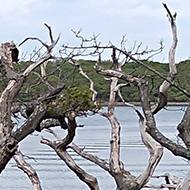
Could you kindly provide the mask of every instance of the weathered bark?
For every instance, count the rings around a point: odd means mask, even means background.
[[[47,62],[45,62],[40,66],[41,70],[41,76],[42,78],[46,78],[47,77],[46,70]]]
[[[142,140],[144,144],[147,148],[149,150],[150,156],[148,163],[148,165],[145,171],[141,174],[140,175],[137,179],[138,185],[139,183],[139,188],[141,188],[149,181],[157,166],[162,157],[163,153],[163,147],[148,134],[146,130],[147,128],[146,123],[146,119],[141,115],[139,111],[136,110],[139,116],[139,121],[141,136]]]
[[[81,180],[87,184],[91,190],[99,190],[98,182],[96,178],[86,172],[77,165],[72,158],[66,151],[62,151],[56,150],[56,152],[59,156],[66,164],[71,170],[75,172],[75,173],[79,178]]]
[[[77,154],[90,161],[97,165],[103,169],[108,172],[110,171],[109,166],[109,162],[108,164],[105,160],[98,157],[89,153],[84,151],[84,149],[79,148],[76,144],[72,142],[72,144],[71,142],[68,146],[68,148],[70,148],[76,152]]]
[[[146,130],[147,128],[146,124],[146,120],[144,117],[136,107],[132,104],[125,102],[124,98],[122,96],[120,92],[119,95],[124,104],[124,105],[132,107],[135,111],[139,117],[139,122],[140,130],[142,141],[149,151],[150,155],[150,156],[146,170],[137,177],[138,189],[140,189],[143,187],[145,187],[152,176],[163,154],[163,147],[150,136]]]
[[[110,158],[109,163],[111,172],[114,174],[119,174],[121,173],[120,162],[120,126],[114,114],[116,93],[115,89],[117,85],[118,79],[114,77],[112,79],[111,77],[110,92],[110,97],[108,107],[107,119],[109,120],[111,128],[111,138],[110,143],[111,147],[110,152]]]
[[[129,82],[133,82],[136,83],[139,79],[136,77],[134,77],[123,72],[122,72],[119,64],[115,63],[116,68],[115,70],[102,68],[100,65],[101,61],[99,57],[99,60],[95,67],[96,71],[101,74],[106,76],[110,76],[110,93],[108,107],[108,112],[103,114],[102,115],[107,118],[110,123],[111,129],[110,151],[109,166],[109,172],[114,178],[117,185],[117,190],[128,190],[126,189],[134,190],[138,190],[138,184],[135,177],[128,172],[123,169],[122,167],[120,159],[120,125],[115,115],[115,104],[117,92],[119,88],[117,83],[118,83],[119,78],[121,78]],[[112,57],[113,61],[115,61],[116,60],[113,53]]]
[[[13,100],[16,95],[20,89],[24,81],[24,77],[20,76],[21,77],[13,77],[14,79],[11,79],[8,83],[7,87],[6,87],[1,95],[0,100],[0,156],[1,154],[0,161],[0,172],[2,171],[16,150],[17,146],[17,142],[12,135],[11,132],[14,126],[13,125],[11,119],[11,108]],[[1,71],[6,77],[8,73],[7,71],[12,70],[11,65],[11,56],[8,46],[11,44],[7,43],[1,46],[1,63],[0,68],[1,66]],[[15,78],[17,78],[17,80],[15,80]]]
[[[28,132],[24,130],[22,132],[22,137],[15,137],[14,134],[18,134],[16,131],[13,135],[12,130],[14,126],[11,120],[11,108],[13,104],[13,100],[20,90],[26,78],[35,68],[39,66],[52,57],[51,54],[52,50],[55,46],[59,40],[59,36],[56,40],[53,40],[52,36],[50,36],[52,40],[50,45],[47,45],[37,38],[34,39],[37,40],[43,44],[46,47],[47,51],[45,55],[36,62],[32,63],[29,67],[25,69],[23,73],[19,74],[14,71],[12,67],[12,62],[15,61],[12,56],[11,48],[14,46],[15,48],[15,44],[11,43],[6,43],[1,45],[0,54],[1,54],[0,69],[1,73],[9,80],[7,86],[2,93],[0,99],[0,156],[0,173],[3,170],[8,162],[14,154],[17,148],[17,145],[19,141],[32,132],[31,127],[30,126]],[[32,38],[26,38],[23,43],[28,40]],[[29,117],[28,123],[32,124],[31,123],[30,119]],[[35,123],[34,122],[33,126],[32,128],[34,128]],[[51,29],[47,26],[49,30]]]
[[[14,132],[13,133],[14,138],[19,142],[21,141],[30,134],[34,132],[38,126],[40,121],[41,121],[46,111],[46,109],[44,105],[40,103],[38,104],[37,104],[32,114],[31,115],[26,121],[23,125]]]
[[[27,175],[31,182],[33,186],[33,189],[36,190],[42,190],[41,186],[40,181],[36,172],[31,166],[31,165],[26,162],[23,157],[23,154],[19,151],[21,150],[17,150],[14,156],[15,157],[13,157],[17,164],[17,167],[24,171]]]
[[[152,137],[164,147],[171,151],[174,155],[181,156],[188,159],[189,161],[190,157],[190,150],[183,147],[182,145],[178,144],[177,144],[166,137],[157,129],[155,121],[151,108],[149,100],[149,94],[148,83],[142,83],[139,87],[140,94],[141,98],[141,103],[144,114],[146,119],[147,131]]]
[[[75,131],[77,126],[76,123],[75,118],[71,118],[69,119],[68,128],[68,132],[65,138],[64,139],[60,139],[60,138],[56,141],[50,141],[47,139],[43,138],[41,141],[41,143],[46,144],[52,148],[54,149],[57,154],[66,164],[79,178],[81,180],[88,185],[91,190],[99,190],[99,187],[97,179],[91,175],[86,172],[76,164],[72,158],[67,152],[66,150],[68,145],[71,143],[75,135]],[[55,134],[54,136],[56,136]]]
[[[190,159],[190,150],[185,148],[179,144],[177,144],[172,141],[163,135],[156,127],[155,119],[154,119],[153,115],[155,111],[152,113],[149,100],[149,92],[148,83],[142,81],[139,85],[139,90],[141,99],[141,103],[147,123],[147,132],[158,142],[164,147],[171,151],[174,155],[181,156],[185,158]],[[172,79],[171,82],[174,80],[176,72],[175,59],[175,53],[177,42],[177,38],[175,21],[175,17],[170,15],[171,14],[166,5],[164,3],[164,6],[166,9],[169,15],[170,20],[173,33],[173,44],[170,50],[169,57],[170,72],[169,75]],[[169,84],[169,83],[165,82],[162,84],[162,88],[165,88],[165,93],[170,85]]]
[[[110,97],[108,107],[108,113],[103,115],[109,120],[111,127],[111,138],[110,145],[111,143],[110,158],[110,163],[109,161],[111,175],[113,176],[116,182],[118,189],[123,190],[129,189],[133,189],[137,190],[142,188],[149,180],[153,173],[161,158],[163,153],[163,149],[161,145],[154,140],[146,131],[147,126],[146,125],[146,121],[144,117],[136,110],[140,118],[139,122],[141,129],[141,133],[144,144],[146,145],[150,153],[150,157],[148,165],[146,170],[137,178],[133,177],[131,174],[125,175],[127,171],[122,170],[120,164],[120,157],[119,159],[120,151],[120,126],[114,114],[115,102],[116,95],[120,85],[117,85],[118,79],[121,78],[127,82],[131,82],[136,85],[139,85],[140,90],[141,94],[141,99],[144,104],[143,105],[149,109],[149,113],[145,113],[152,116],[152,120],[149,119],[148,121],[156,125],[151,111],[149,99],[148,89],[143,86],[148,84],[144,80],[137,77],[131,76],[119,70],[105,69],[97,64],[96,66],[97,72],[106,76],[113,76],[111,78]],[[145,89],[147,93],[143,93]]]
[[[171,24],[172,33],[173,37],[173,43],[170,49],[169,54],[169,73],[167,77],[167,81],[166,79],[162,84],[159,89],[159,99],[157,107],[154,109],[153,114],[155,114],[158,112],[167,105],[167,93],[169,88],[174,80],[177,73],[177,71],[175,63],[175,54],[177,46],[178,39],[177,38],[177,29],[175,21],[176,17],[176,13],[175,15],[172,15],[166,4],[163,3],[163,5],[165,8],[168,14],[169,20]]]
[[[113,77],[117,77],[118,79],[122,79],[127,82],[133,83],[134,85],[138,85],[138,82],[141,80],[137,77],[126,73],[125,72],[112,69],[107,69],[102,67],[98,64],[96,64],[95,67],[94,67],[97,72],[98,73],[105,76]]]
[[[188,149],[190,149],[190,105],[189,105],[186,110],[183,118],[181,122],[178,126],[177,128],[179,132],[178,136],[182,139]]]
[[[89,89],[90,89],[93,94],[92,97],[92,101],[96,102],[97,92],[94,88],[94,83],[89,77],[83,70],[79,64],[74,60],[72,59],[70,62],[73,66],[77,68],[80,75],[81,75],[89,81],[90,85]]]
[[[189,171],[186,176],[181,183],[177,186],[176,190],[189,190],[190,188],[190,171]]]
[[[152,178],[164,178],[165,180],[165,184],[162,184],[158,186],[152,185],[145,185],[145,187],[152,188],[156,189],[167,188],[170,190],[176,190],[177,186],[182,182],[175,176],[173,176],[168,173],[165,173],[165,174],[157,176],[152,176]]]

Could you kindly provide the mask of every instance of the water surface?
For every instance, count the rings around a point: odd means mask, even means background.
[[[42,135],[47,138],[53,139],[51,135],[46,132],[41,133],[35,133],[26,138],[20,145],[22,152],[26,155],[36,159],[26,159],[37,171],[41,181],[44,190],[86,190],[89,188],[75,176],[76,175],[65,166],[64,162],[60,160],[56,154],[46,145],[40,144],[40,140]],[[147,149],[142,144],[139,132],[138,123],[138,118],[135,112],[131,108],[125,107],[116,107],[116,113],[117,117],[122,127],[121,130],[121,159],[124,164],[126,170],[128,170],[137,177],[146,167],[149,156]],[[85,128],[78,128],[76,137],[74,141],[82,148],[86,147],[85,150],[107,160],[109,159],[109,150],[110,128],[108,121],[100,116],[96,115],[88,118],[79,118],[78,120],[79,124],[83,124]],[[0,189],[11,190],[15,189],[24,190],[31,190],[33,189],[26,175],[15,166],[14,160],[11,160],[1,175],[0,180]],[[181,120],[183,113],[180,109],[181,107],[170,106],[169,109],[176,110],[173,112],[164,110],[157,114],[156,119],[158,128],[168,137],[177,142],[177,133],[176,126]],[[168,172],[173,175],[183,178],[189,169],[188,163],[182,158],[173,156],[169,151],[165,150],[164,156],[156,170],[155,175],[160,175]],[[115,189],[115,184],[113,179],[99,167],[80,157],[70,150],[69,152],[78,164],[89,173],[97,177],[101,190],[110,190]],[[55,130],[59,135],[64,137],[66,131],[61,131],[58,126]],[[158,184],[165,181],[162,179],[155,179],[150,181],[155,184]]]

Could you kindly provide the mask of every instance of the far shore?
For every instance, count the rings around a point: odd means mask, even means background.
[[[167,106],[188,106],[189,104],[189,102],[169,102],[168,101]],[[141,106],[141,103],[139,102],[127,102],[136,106]],[[124,106],[124,103],[120,102],[116,102],[116,104],[114,105],[119,106]],[[107,106],[108,104],[108,102],[106,102],[102,103],[103,106]]]

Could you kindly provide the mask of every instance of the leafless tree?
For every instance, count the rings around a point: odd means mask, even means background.
[[[8,81],[6,88],[3,91],[0,98],[0,134],[1,140],[0,151],[1,155],[0,162],[0,171],[2,171],[10,159],[14,155],[17,148],[19,142],[34,131],[36,127],[36,125],[41,119],[46,111],[44,106],[41,102],[36,103],[35,107],[31,115],[29,116],[27,121],[17,130],[13,130],[14,126],[13,122],[11,118],[13,103],[16,96],[21,89],[22,85],[25,83],[26,79],[30,74],[33,70],[52,58],[51,54],[53,49],[56,45],[60,37],[60,36],[55,40],[53,39],[50,27],[46,25],[50,32],[50,37],[51,41],[50,45],[48,45],[37,38],[29,38],[25,39],[22,43],[26,42],[28,40],[35,40],[39,41],[42,45],[46,47],[46,51],[43,56],[36,61],[29,65],[22,73],[18,73],[13,69],[12,65],[13,59],[12,61],[11,47],[16,45],[12,43],[6,43],[1,45],[1,73]],[[55,88],[51,93],[53,94],[56,90]]]
[[[13,61],[12,52],[15,47],[14,42],[2,44],[0,52],[1,56],[0,68],[2,76],[6,78],[8,82],[6,87],[3,91],[0,98],[0,171],[2,172],[9,161],[13,156],[19,166],[29,177],[33,185],[34,189],[41,189],[40,183],[37,174],[33,170],[23,159],[23,155],[18,150],[18,143],[36,130],[40,131],[45,128],[57,138],[53,141],[46,138],[42,138],[41,143],[50,146],[72,171],[92,190],[100,190],[98,180],[78,166],[67,150],[72,149],[80,156],[94,163],[111,175],[114,179],[118,190],[138,190],[144,187],[151,188],[164,188],[180,190],[188,190],[190,186],[188,173],[183,181],[177,180],[168,174],[153,177],[165,177],[166,183],[159,186],[150,185],[148,183],[162,157],[164,146],[174,154],[190,160],[189,148],[190,144],[189,122],[190,106],[186,110],[184,116],[181,122],[177,127],[179,132],[179,136],[184,142],[184,146],[177,144],[164,136],[156,127],[155,115],[167,105],[167,93],[170,86],[173,86],[189,97],[189,93],[175,84],[175,77],[177,73],[175,59],[175,53],[177,45],[176,12],[173,16],[165,3],[163,5],[167,12],[172,31],[173,42],[169,52],[169,72],[167,78],[139,59],[139,57],[148,54],[148,58],[163,50],[162,41],[158,50],[150,50],[146,49],[140,52],[140,45],[127,51],[125,47],[125,38],[122,38],[121,47],[117,47],[110,43],[104,47],[98,42],[97,35],[88,40],[81,36],[81,31],[77,32],[73,31],[76,37],[81,40],[80,46],[72,47],[64,45],[60,53],[60,57],[56,57],[52,55],[52,51],[61,37],[54,39],[51,28],[46,23],[45,25],[49,31],[50,45],[37,38],[31,37],[26,38],[20,45],[30,40],[36,40],[47,50],[34,61],[22,72],[16,72],[13,66]],[[136,113],[139,118],[139,124],[142,141],[148,150],[150,155],[147,167],[139,176],[135,176],[125,169],[120,158],[120,140],[121,126],[116,117],[115,112],[116,99],[118,95],[126,106],[130,106]],[[66,84],[56,87],[52,86],[47,80],[46,65],[50,59],[65,61],[77,69],[79,73],[89,81],[89,89],[93,93],[88,107],[78,108],[79,103],[73,108],[66,109],[64,108],[67,103],[61,93]],[[99,114],[104,117],[109,121],[111,129],[110,149],[109,162],[94,155],[90,154],[73,143],[77,126],[80,127],[76,121],[77,116],[86,115],[88,110],[93,110],[94,113]],[[93,66],[98,74],[105,76],[110,83],[110,90],[108,108],[106,112],[102,112],[98,108],[97,96],[98,92],[94,88],[94,83],[84,71],[76,59],[77,56],[85,56],[88,55],[98,56],[97,63]],[[15,97],[20,91],[27,78],[37,67],[41,67],[41,76],[38,72],[36,74],[48,89],[47,93],[30,101],[29,103],[22,103],[15,106]],[[158,102],[156,106],[151,104],[150,97],[150,85],[145,77],[134,76],[133,74],[124,72],[123,68],[130,61],[134,61],[141,65],[152,72],[164,81],[160,85]],[[123,97],[120,89],[127,86],[129,83],[138,87],[141,105],[143,111],[142,113],[132,104],[125,101]],[[105,50],[112,50],[112,64],[109,69],[102,67],[102,63],[101,56]],[[27,120],[19,128],[15,129],[11,116],[16,112],[20,112]],[[48,128],[58,125],[67,130],[67,135],[63,138],[58,136],[54,131]],[[49,110],[55,105],[55,110]],[[41,122],[46,119],[51,119],[46,122]],[[69,122],[64,122],[66,117]],[[16,107],[15,111],[12,107]]]

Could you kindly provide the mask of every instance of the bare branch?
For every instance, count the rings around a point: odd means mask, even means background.
[[[118,80],[118,78],[117,77],[113,77],[111,78],[110,91],[110,95],[109,99],[108,108],[107,119],[109,120],[111,127],[111,136],[110,145],[111,143],[110,152],[110,156],[109,161],[110,171],[112,174],[113,175],[117,175],[122,173],[120,165],[120,125],[117,120],[114,113],[115,106],[116,94],[117,93],[115,90],[117,86]]]
[[[160,87],[159,92],[159,100],[158,104],[156,108],[153,112],[153,114],[157,114],[156,113],[167,105],[167,92],[171,84],[174,80],[177,73],[175,62],[175,53],[177,45],[178,40],[177,37],[177,32],[175,20],[171,14],[171,13],[166,4],[163,3],[163,5],[168,13],[170,18],[171,26],[173,37],[173,43],[170,49],[169,54],[169,73],[167,78],[168,79],[164,81]]]
[[[171,20],[170,21],[173,26],[174,23],[175,17],[174,19],[169,9],[165,3],[163,3],[163,5],[167,12],[169,17]]]
[[[41,43],[44,47],[48,48],[49,46],[41,40],[39,38],[35,37],[28,37],[24,39],[19,45],[20,47],[22,45],[29,40],[35,40]]]
[[[177,190],[186,190],[190,189],[190,180],[189,182],[190,176],[190,170],[182,181],[178,186],[176,189]]]
[[[44,115],[46,111],[46,109],[43,104],[39,103],[40,104],[37,104],[33,112],[30,116],[28,120],[19,128],[13,133],[14,138],[19,142],[24,139],[24,138],[30,134],[35,131],[35,130],[38,125],[39,121],[41,121],[41,120]]]
[[[72,142],[72,143],[68,145],[69,146],[67,147],[72,149],[78,154],[84,158],[96,164],[103,169],[104,169],[104,170],[109,172],[109,165],[105,160],[100,158],[85,151],[84,150],[84,149],[79,148],[76,144]]]
[[[54,41],[51,28],[48,24],[44,23],[44,24],[48,29],[49,31],[49,35],[51,42],[52,45],[54,43]]]
[[[184,147],[180,145],[175,143],[163,135],[156,127],[155,118],[154,120],[153,114],[151,110],[149,99],[149,92],[148,85],[147,83],[142,81],[140,86],[139,87],[141,99],[141,103],[144,114],[146,119],[147,131],[152,137],[164,147],[171,151],[174,155],[181,156],[185,158],[190,159],[190,150],[185,148]]]
[[[71,59],[70,62],[70,63],[78,69],[79,73],[80,74],[88,80],[90,84],[90,89],[93,94],[92,97],[92,101],[94,101],[95,103],[97,95],[98,94],[96,90],[94,88],[94,83],[89,77],[86,73],[84,73],[83,69],[81,67],[75,60]]]
[[[190,149],[190,135],[189,130],[190,122],[189,117],[190,119],[190,105],[189,105],[186,110],[182,120],[180,124],[177,126],[178,132],[179,130],[179,135],[178,135],[183,141],[188,149]]]
[[[144,186],[150,179],[150,178],[154,172],[158,164],[162,157],[163,153],[163,147],[148,134],[146,130],[147,128],[146,124],[146,120],[144,117],[134,105],[127,103],[126,103],[121,94],[119,90],[119,95],[125,105],[132,107],[139,117],[139,122],[140,130],[142,141],[149,151],[150,155],[148,165],[145,171],[137,177],[137,181],[139,185],[139,188]]]
[[[51,41],[51,44],[49,45],[44,42],[40,39],[36,37],[28,37],[22,41],[19,45],[20,46],[24,43],[29,40],[35,40],[41,43],[43,47],[44,46],[46,48],[48,53],[52,53],[51,52],[58,42],[60,38],[60,34],[61,35],[60,33],[58,37],[55,41],[53,38],[51,27],[45,23],[44,25],[48,28],[49,32],[49,36]]]
[[[49,146],[51,145],[52,148],[57,149],[65,150],[67,149],[67,145],[71,143],[75,136],[75,131],[77,127],[76,121],[74,117],[73,119],[70,115],[70,117],[68,117],[68,132],[64,139],[60,139],[56,141],[54,142],[56,143],[50,142],[52,141],[42,139],[42,141],[41,142],[45,144],[47,144],[47,141]]]
[[[176,176],[172,176],[168,173],[165,173],[165,174],[157,176],[152,176],[152,178],[159,178],[164,177],[166,182],[166,184],[174,183],[172,184],[177,185],[181,182]]]
[[[144,186],[145,188],[158,189],[168,188],[168,190],[175,190],[177,186],[177,185],[166,184],[156,185],[158,186],[154,185],[150,185],[148,184]]]
[[[139,123],[141,135],[142,140],[145,145],[149,151],[150,155],[150,156],[147,168],[146,169],[137,179],[138,183],[139,183],[140,187],[143,187],[149,180],[156,168],[158,164],[162,157],[163,153],[163,147],[149,135],[146,131],[147,128],[146,123],[146,119],[139,113],[141,112],[136,111],[139,116]]]
[[[87,184],[91,190],[99,190],[99,187],[97,179],[91,175],[86,172],[76,164],[72,158],[63,147],[60,146],[60,143],[64,143],[64,140],[51,141],[43,138],[41,141],[41,143],[46,144],[55,150],[57,154],[66,164],[79,178],[81,180]]]
[[[32,165],[30,165],[24,160],[23,155],[20,150],[17,150],[14,156],[15,157],[13,157],[17,164],[18,168],[19,168],[25,172],[29,178],[33,186],[33,189],[36,190],[42,190],[41,186],[40,181],[36,172],[31,166]]]
[[[57,140],[61,140],[61,138],[58,134],[54,132],[55,131],[51,129],[47,129],[47,132],[51,133]]]
[[[37,67],[44,63],[50,59],[51,59],[51,55],[50,54],[46,54],[44,57],[40,58],[40,60],[34,63],[33,63],[28,67],[26,69],[23,73],[22,75],[25,77],[26,77]]]
[[[39,79],[41,80],[42,83],[45,85],[49,90],[51,90],[51,91],[54,90],[54,87],[48,82],[45,77],[42,77],[39,73],[36,72],[33,72],[33,74],[37,75]],[[44,66],[44,63],[42,65],[39,65],[43,67]],[[36,85],[40,85],[38,83]],[[35,84],[34,85],[35,85]]]
[[[81,180],[87,184],[91,190],[99,190],[99,187],[97,179],[91,175],[86,172],[77,165],[72,158],[66,151],[62,151],[62,152],[58,154],[63,161],[64,159],[64,161],[69,168],[77,175],[80,179]]]

